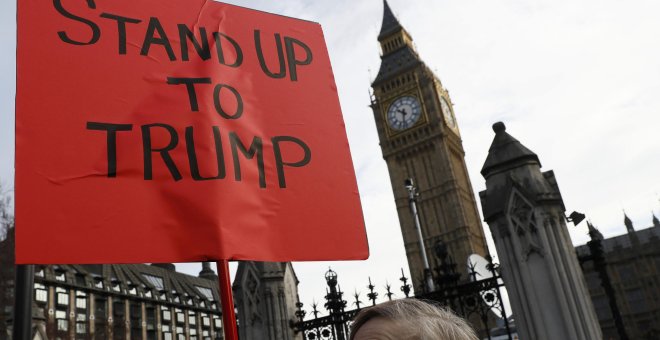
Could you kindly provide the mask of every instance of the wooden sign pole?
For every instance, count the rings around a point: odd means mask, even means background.
[[[220,296],[221,300],[223,321],[224,337],[225,340],[238,340],[238,335],[236,319],[233,300],[231,283],[229,271],[228,260],[220,260],[216,262],[218,275]]]

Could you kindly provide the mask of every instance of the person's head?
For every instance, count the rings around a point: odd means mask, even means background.
[[[358,313],[351,327],[351,333],[350,340],[478,340],[477,336],[467,322],[448,310],[417,299],[408,298],[388,302],[364,309]]]

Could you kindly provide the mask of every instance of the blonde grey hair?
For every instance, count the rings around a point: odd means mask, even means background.
[[[389,319],[401,328],[402,334],[406,334],[408,339],[425,340],[479,340],[474,331],[468,323],[448,309],[439,307],[431,303],[416,299],[410,298],[405,299],[395,300],[364,309],[358,313],[351,327],[351,331],[350,340],[353,340],[358,330],[367,322],[372,319],[379,318]]]

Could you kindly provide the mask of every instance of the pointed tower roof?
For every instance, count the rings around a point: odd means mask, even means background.
[[[659,221],[657,217],[656,217],[654,213],[652,213],[653,219],[652,217],[653,226],[656,227],[660,227],[660,219]]]
[[[592,239],[596,239],[603,240],[604,238],[601,232],[589,221],[587,221],[589,233],[589,235],[591,238]]]
[[[216,280],[219,278],[218,277],[215,272],[211,269],[211,263],[209,262],[202,262],[202,269],[198,275],[199,277],[211,280]]]
[[[388,0],[383,0],[384,8],[383,19],[380,34],[379,32],[378,41],[385,37],[399,30],[403,29],[403,28],[397,19],[394,15],[387,1]]]
[[[480,173],[486,178],[492,173],[509,168],[513,165],[517,165],[530,162],[536,163],[540,166],[541,164],[537,155],[523,145],[516,139],[506,132],[506,127],[503,122],[498,122],[492,125],[495,136],[489,150],[489,153]]]
[[[412,42],[412,38],[395,17],[388,3],[384,0],[383,3],[384,8],[382,25],[378,40],[381,44],[382,53],[381,58],[381,64],[377,75],[371,86],[376,86],[392,78],[423,64],[416,52]]]
[[[632,222],[625,212],[624,210],[624,223],[628,232],[634,232],[633,224]]]

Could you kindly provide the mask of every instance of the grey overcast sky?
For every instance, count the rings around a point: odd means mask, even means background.
[[[479,173],[494,135],[490,126],[497,121],[506,122],[507,131],[540,156],[544,169],[555,171],[568,213],[574,210],[582,211],[607,236],[624,233],[623,218],[624,209],[637,228],[650,227],[653,212],[660,217],[660,137],[660,19],[660,2],[653,0],[622,1],[618,0],[544,0],[532,1],[510,0],[389,0],[390,5],[401,22],[411,34],[422,57],[450,91],[466,152],[466,159],[475,195],[486,187]],[[300,283],[300,295],[303,302],[321,301],[324,294],[323,275],[329,265],[338,272],[342,288],[349,293],[359,289],[364,301],[368,275],[378,286],[382,297],[386,280],[393,284],[397,294],[400,268],[407,268],[389,177],[380,149],[369,98],[370,82],[379,68],[379,49],[376,39],[382,19],[382,0],[283,1],[239,0],[227,2],[251,8],[319,22],[323,27],[331,57],[358,180],[371,250],[371,259],[361,262],[315,262],[294,264]],[[15,1],[3,1],[0,5],[0,177],[5,183],[13,181],[15,65]],[[582,244],[587,240],[585,226],[570,227],[574,244]],[[201,267],[197,264],[179,264],[179,269],[196,274]]]

